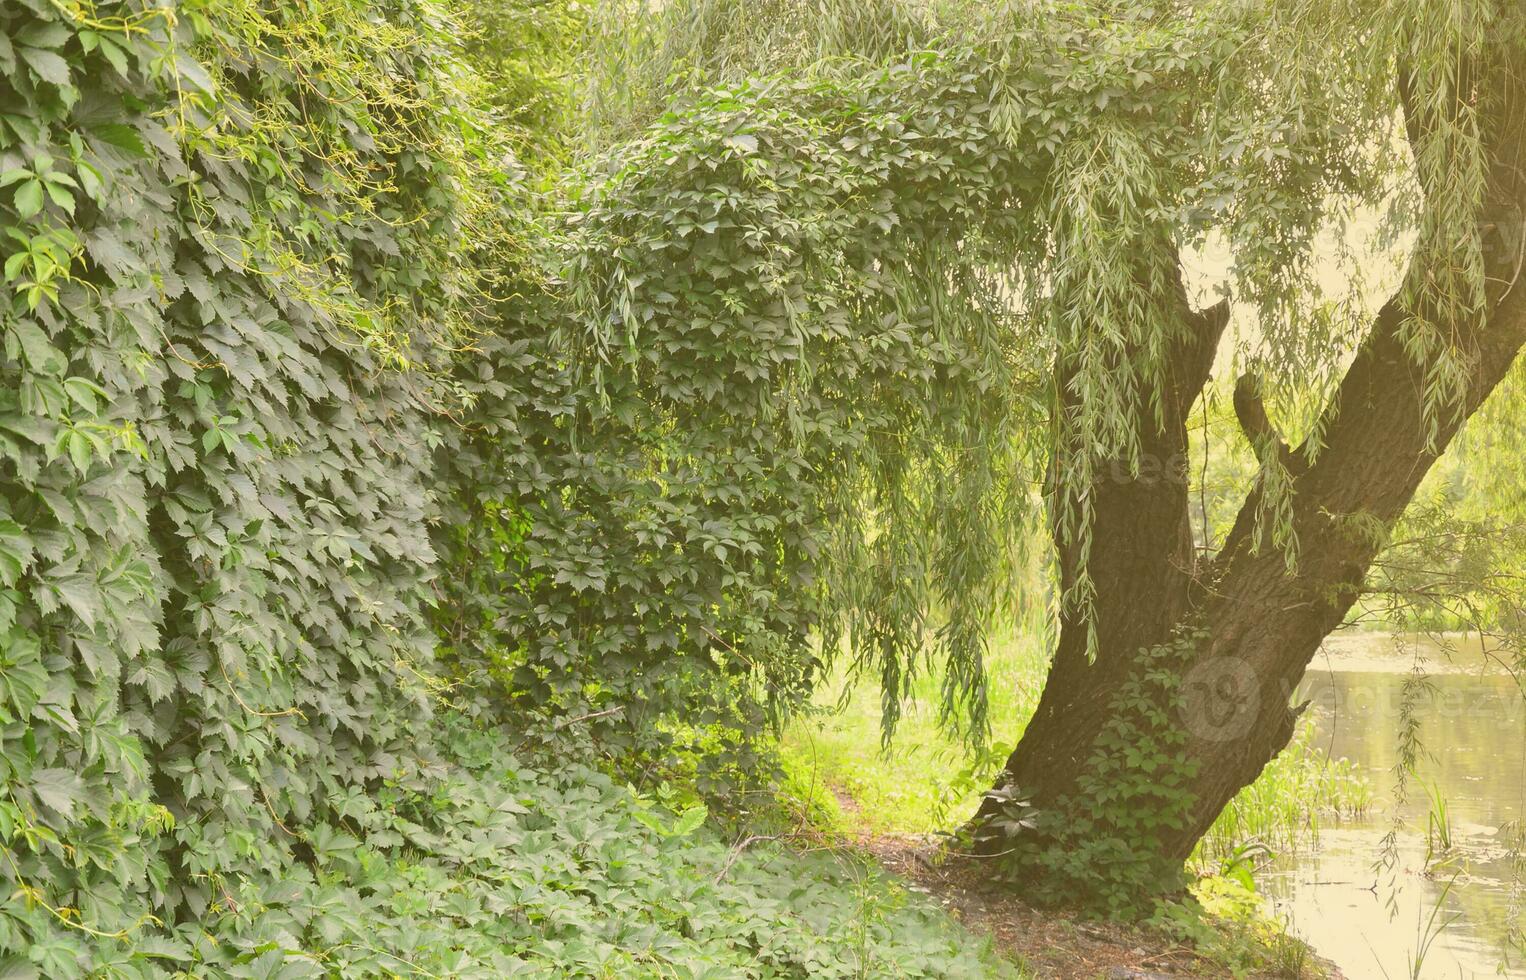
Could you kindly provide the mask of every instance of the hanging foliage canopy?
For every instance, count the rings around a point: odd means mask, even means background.
[[[1372,200],[1389,202],[1396,235],[1423,233],[1426,248],[1458,257],[1424,287],[1445,305],[1469,304],[1472,186],[1455,161],[1433,162],[1422,206],[1399,129],[1392,67],[1402,56],[1422,81],[1447,69],[1444,52],[1489,21],[1442,7],[1400,11],[1387,4],[1258,5],[1213,2],[1166,14],[1039,3],[1010,5],[926,50],[873,70],[841,66],[804,82],[786,75],[675,97],[682,108],[615,153],[578,226],[580,252],[568,274],[587,313],[586,344],[609,397],[649,407],[652,458],[733,479],[728,508],[773,512],[794,537],[759,547],[761,556],[797,555],[820,591],[819,624],[850,639],[858,663],[879,665],[890,715],[931,631],[950,670],[950,716],[980,723],[981,635],[1011,596],[1014,547],[1047,493],[1068,548],[1089,549],[1090,487],[1107,473],[1186,465],[1151,455],[1139,419],[1171,411],[1159,398],[1196,326],[1184,317],[1183,251],[1226,241],[1232,257],[1216,287],[1245,300],[1232,359],[1259,378],[1261,395],[1288,434],[1308,434],[1373,310],[1320,304],[1312,245]],[[1430,365],[1434,413],[1455,411],[1457,365],[1433,327],[1415,323],[1414,353]],[[1293,555],[1278,456],[1268,455],[1262,531]],[[1420,155],[1479,152],[1461,133],[1428,132]],[[1095,591],[1082,562],[1062,601],[1084,609]],[[1365,55],[1331,63],[1329,44],[1362,36]],[[678,65],[706,63],[685,51]]]

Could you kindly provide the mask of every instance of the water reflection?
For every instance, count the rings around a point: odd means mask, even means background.
[[[1322,829],[1318,848],[1285,857],[1263,877],[1263,888],[1297,931],[1353,978],[1409,978],[1416,951],[1424,951],[1422,978],[1526,977],[1526,963],[1518,954],[1501,963],[1512,922],[1519,922],[1519,885],[1510,845],[1514,822],[1526,815],[1526,703],[1515,680],[1475,638],[1449,641],[1450,652],[1423,640],[1354,634],[1333,638],[1308,674],[1301,695],[1310,699],[1320,742],[1333,758],[1345,757],[1362,766],[1379,792],[1372,813]],[[1396,808],[1392,792],[1406,702],[1410,703],[1423,750],[1406,804]],[[1427,829],[1433,808],[1430,789],[1445,800],[1452,848],[1446,861],[1428,860]],[[1403,820],[1393,872],[1374,870],[1396,816]],[[1418,655],[1430,677],[1424,686],[1409,678]]]

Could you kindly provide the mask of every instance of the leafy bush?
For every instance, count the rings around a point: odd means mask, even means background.
[[[951,612],[938,640],[957,663],[949,689],[978,707],[983,625],[1005,588],[1008,523],[1026,489],[1007,422],[1016,417],[1001,282],[960,267],[954,257],[1009,255],[1020,227],[1009,196],[1028,174],[975,111],[982,79],[964,60],[928,57],[856,80],[747,85],[702,99],[601,164],[566,222],[541,231],[551,243],[538,287],[511,298],[460,377],[476,398],[445,465],[457,494],[439,545],[453,590],[436,623],[474,677],[478,649],[520,716],[548,707],[582,724],[614,754],[663,748],[674,715],[742,749],[772,709],[775,718],[811,687],[834,634],[848,631],[894,689],[924,636],[906,610],[939,602]],[[952,278],[954,294],[930,304],[928,282]],[[706,790],[724,788],[732,777],[707,772]],[[932,107],[926,117],[901,111],[901,102]]]
[[[595,770],[573,764],[550,772],[504,759],[502,738],[447,720],[448,743],[465,755],[426,790],[409,790],[390,782],[372,796],[353,795],[341,803],[342,822],[314,828],[308,838],[314,860],[283,873],[228,880],[218,902],[178,936],[140,938],[133,949],[138,961],[98,955],[96,969],[112,964],[126,976],[137,963],[225,976],[271,977],[408,975],[462,977],[733,977],[1002,976],[1005,968],[932,906],[882,879],[857,857],[822,851],[804,858],[767,843],[736,851],[709,828],[685,827],[672,814],[643,801]],[[49,975],[70,975],[62,958]]]
[[[761,669],[769,694],[793,697],[818,677],[805,637],[817,631],[824,652],[848,635],[857,658],[881,669],[891,720],[928,635],[921,609],[945,612],[932,645],[953,663],[948,690],[981,728],[983,632],[1009,584],[1012,523],[1027,507],[1026,469],[1012,427],[1027,412],[1021,375],[1044,351],[1011,347],[1015,315],[998,269],[1033,242],[1020,196],[1043,163],[1011,152],[994,129],[978,58],[927,55],[850,80],[752,82],[700,96],[612,158],[579,218],[567,278],[574,289],[584,357],[615,417],[633,419],[630,438],[665,487],[676,487],[695,516],[694,545],[722,563],[720,610],[740,627],[722,634],[723,646]]]

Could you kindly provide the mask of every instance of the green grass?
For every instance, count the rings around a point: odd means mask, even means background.
[[[924,833],[955,828],[974,808],[1036,707],[1046,670],[1041,642],[1035,635],[1012,632],[994,639],[988,663],[992,736],[990,749],[976,756],[940,728],[937,721],[941,677],[926,672],[916,680],[912,697],[905,705],[891,746],[882,751],[880,694],[874,677],[854,685],[841,674],[816,697],[817,710],[796,720],[785,732],[780,748],[798,791],[815,806],[837,810],[832,789],[847,795],[853,803],[841,814],[846,829],[877,833]]]

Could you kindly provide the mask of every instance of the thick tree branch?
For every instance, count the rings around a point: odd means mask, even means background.
[[[1236,383],[1233,396],[1233,405],[1238,423],[1247,439],[1260,456],[1268,443],[1276,447],[1280,455],[1287,455],[1290,450],[1272,423],[1265,408],[1259,380],[1253,373],[1248,372],[1241,375]]]
[[[1298,463],[1317,456],[1314,467],[1299,466],[1293,491],[1324,515],[1366,515],[1389,527],[1398,519],[1423,475],[1462,425],[1500,381],[1526,340],[1526,320],[1515,285],[1521,270],[1523,218],[1526,214],[1526,82],[1515,65],[1497,73],[1509,87],[1483,128],[1490,167],[1479,224],[1484,238],[1487,307],[1482,315],[1459,317],[1450,310],[1405,308],[1408,296],[1424,296],[1423,284],[1432,270],[1412,264],[1405,285],[1381,309],[1316,431],[1321,445],[1300,447],[1283,457]],[[1438,425],[1430,426],[1425,371],[1409,354],[1403,333],[1414,312],[1444,327],[1470,372],[1459,404],[1445,407]],[[1416,99],[1409,71],[1400,70],[1396,83],[1407,130],[1416,158],[1439,123]],[[1254,487],[1246,499],[1216,564],[1219,576],[1256,537],[1254,531],[1262,509],[1261,490]],[[1275,435],[1252,380],[1241,378],[1235,393],[1235,413],[1252,444]],[[1471,64],[1463,75],[1474,77]]]
[[[1230,317],[1229,299],[1222,299],[1210,306],[1196,311],[1191,308],[1178,262],[1175,289],[1179,314],[1186,329],[1173,348],[1171,384],[1181,416],[1185,418],[1209,380],[1220,343]]]

